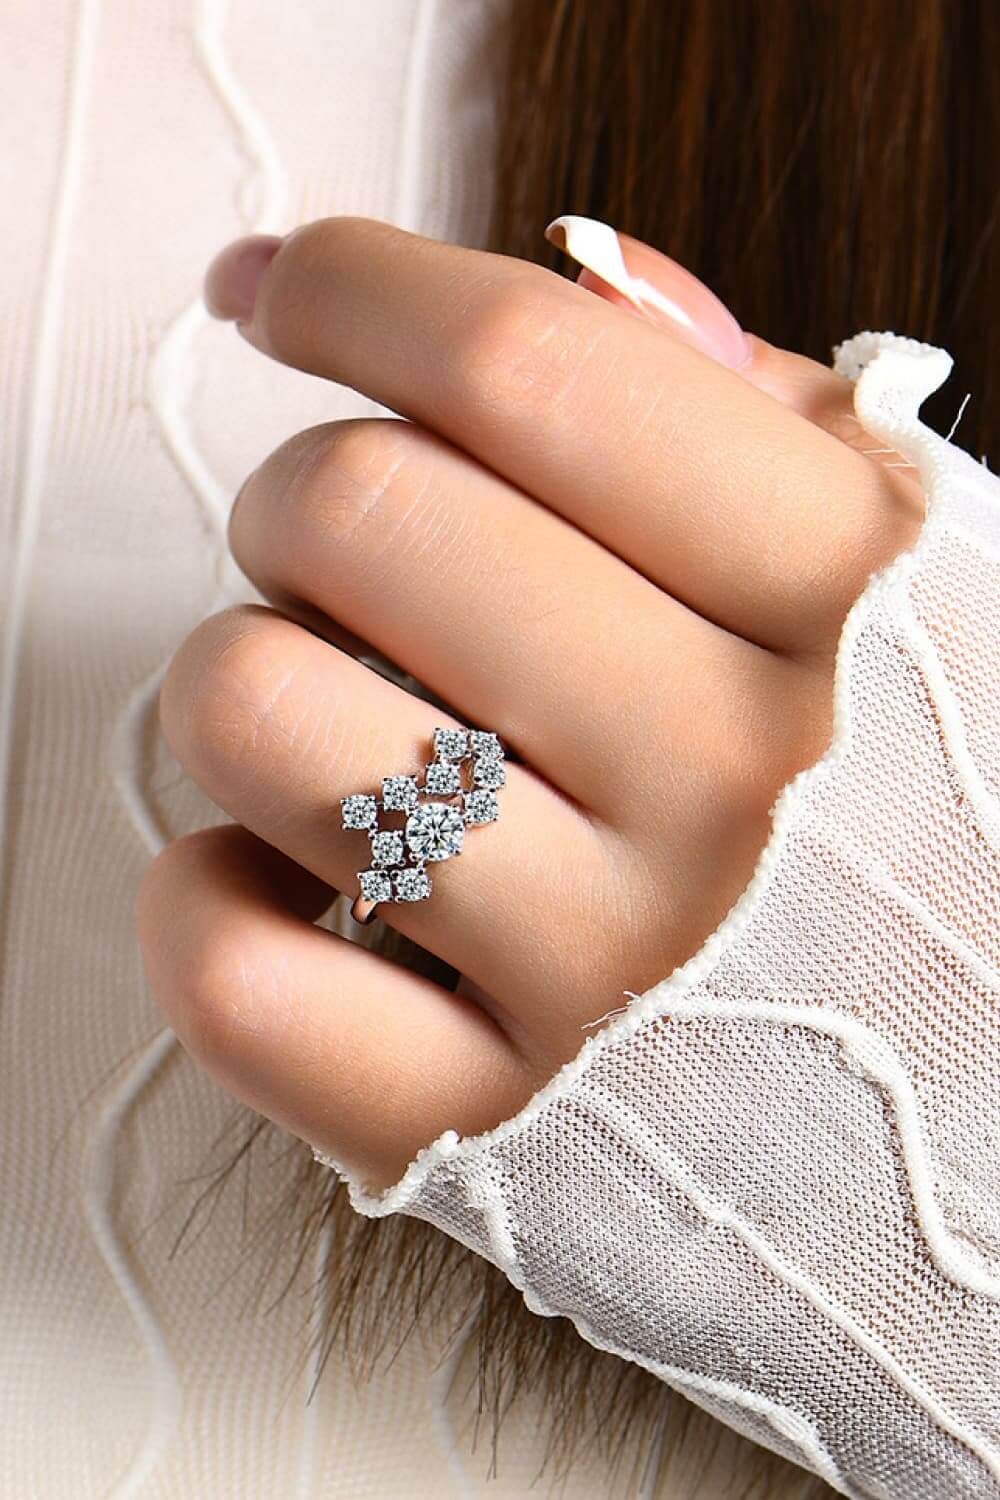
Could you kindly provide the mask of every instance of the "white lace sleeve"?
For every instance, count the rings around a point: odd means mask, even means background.
[[[500,1266],[537,1314],[567,1316],[591,1344],[637,1362],[744,1434],[808,1467],[856,1500],[996,1500],[1000,1493],[1000,479],[918,420],[919,403],[945,380],[953,363],[946,351],[889,333],[863,333],[837,347],[834,368],[855,380],[855,411],[866,429],[918,466],[928,507],[916,546],[870,580],[844,624],[836,667],[834,735],[825,756],[786,786],[775,804],[771,834],[748,889],[700,951],[606,1026],[512,1119],[476,1138],[447,1131],[416,1157],[398,1184],[377,1198],[347,1177],[353,1207],[371,1217],[400,1211],[429,1221]]]

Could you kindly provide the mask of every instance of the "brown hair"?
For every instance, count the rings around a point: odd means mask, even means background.
[[[577,273],[541,235],[546,222],[560,212],[592,215],[664,250],[705,280],[752,333],[827,363],[834,343],[864,328],[886,328],[945,346],[956,356],[956,375],[923,409],[924,420],[947,432],[965,391],[973,394],[956,440],[980,458],[996,432],[997,378],[988,341],[991,289],[1000,284],[996,158],[1000,105],[987,0],[910,0],[892,5],[840,0],[513,0],[498,18],[503,49],[496,201],[488,248]],[[498,1271],[420,1222],[400,1217],[369,1221],[354,1214],[339,1183],[298,1143],[277,1155],[261,1145],[281,1132],[241,1108],[233,1119],[240,1146],[227,1145],[182,1234],[232,1177],[279,1167],[284,1197],[257,1238],[297,1236],[296,1269],[311,1258],[318,1234],[333,1232],[322,1295],[330,1314],[321,1334],[324,1355],[336,1347],[362,1379],[419,1326],[446,1340],[460,1333],[476,1351],[480,1407],[496,1432],[515,1397],[545,1405],[556,1472],[586,1454],[631,1462],[631,1484],[651,1453],[642,1485],[645,1495],[696,1496],[720,1450],[732,1496],[814,1500],[833,1492],[780,1459],[736,1441],[643,1370],[587,1347],[565,1319],[537,1319]],[[455,973],[385,928],[378,945],[400,961],[454,984]]]
[[[944,346],[955,356],[955,374],[925,406],[923,418],[947,432],[965,391],[973,393],[955,440],[979,458],[997,441],[999,376],[989,340],[1000,280],[999,89],[996,64],[996,10],[982,0],[676,0],[513,0],[499,148],[499,179],[489,248],[577,272],[541,234],[555,213],[590,214],[662,249],[708,283],[750,332],[828,364],[833,344],[865,328],[887,329]]]

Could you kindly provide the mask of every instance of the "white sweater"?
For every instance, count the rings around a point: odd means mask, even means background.
[[[634,1361],[737,1430],[814,1471],[850,1500],[996,1500],[1000,1495],[1000,548],[1000,478],[919,420],[919,406],[950,374],[949,353],[890,332],[862,333],[838,346],[834,368],[854,381],[854,412],[869,434],[914,464],[926,494],[927,516],[916,544],[871,578],[847,615],[837,652],[832,743],[780,792],[754,876],[721,925],[683,965],[628,1003],[514,1116],[479,1137],[447,1130],[420,1151],[395,1186],[375,1197],[347,1173],[353,1205],[372,1217],[400,1211],[429,1221],[496,1263],[537,1314],[569,1317],[592,1345]]]

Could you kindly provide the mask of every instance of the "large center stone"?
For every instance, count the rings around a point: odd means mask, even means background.
[[[465,825],[461,812],[457,807],[431,801],[419,805],[408,817],[405,827],[405,840],[416,858],[434,861],[442,860],[459,852],[463,845]]]

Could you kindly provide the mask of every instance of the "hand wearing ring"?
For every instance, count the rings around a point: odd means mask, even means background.
[[[628,297],[590,272],[577,284],[538,265],[424,238],[367,218],[334,218],[225,250],[210,273],[210,303],[262,354],[361,392],[399,415],[324,422],[285,441],[243,483],[228,531],[237,562],[271,605],[240,604],[200,623],[174,656],[160,694],[162,728],[177,759],[235,823],[179,839],[155,861],[140,894],[140,928],[151,984],[182,1041],[231,1091],[378,1187],[393,1182],[418,1149],[446,1129],[475,1134],[513,1114],[583,1043],[599,1020],[689,957],[723,918],[752,875],[780,787],[825,751],[831,728],[834,653],[844,616],[870,576],[913,538],[924,510],[918,486],[853,420],[850,382],[821,365],[747,335],[692,277],[627,236],[618,237],[633,278]],[[508,750],[498,826],[475,832],[465,820],[460,858],[422,859],[433,894],[423,897],[420,856],[459,838],[458,818],[436,813],[406,834],[406,782],[425,764],[434,729],[495,728]],[[462,975],[457,992],[315,923],[339,892],[354,893],[363,871],[374,871],[355,911],[363,921],[372,895],[385,922]],[[375,796],[384,826],[337,828],[337,808],[352,797]],[[388,658],[451,713],[371,669],[365,654]],[[417,801],[457,808],[425,775]],[[668,315],[688,307],[689,327]]]

